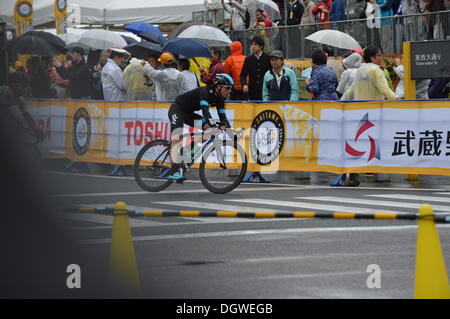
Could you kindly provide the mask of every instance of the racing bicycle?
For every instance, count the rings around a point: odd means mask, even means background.
[[[234,130],[228,129],[224,132],[218,129],[213,129],[206,132],[191,132],[182,134],[183,138],[182,141],[191,141],[180,148],[181,165],[185,178],[194,169],[198,169],[200,180],[204,187],[210,191],[217,194],[222,194],[227,193],[238,187],[247,172],[247,156],[244,150],[237,142],[243,137],[243,129]],[[143,147],[139,152],[135,160],[134,167],[134,174],[136,182],[142,189],[152,192],[158,192],[163,190],[170,186],[174,181],[167,178],[171,168],[171,163],[169,154],[171,145],[170,141],[162,139],[158,139],[150,142]],[[182,179],[176,183],[183,183]]]

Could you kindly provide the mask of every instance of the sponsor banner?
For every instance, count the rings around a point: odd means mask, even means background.
[[[239,142],[248,155],[249,170],[267,173],[279,171],[324,171],[336,173],[357,172],[370,172],[450,175],[450,129],[448,125],[450,118],[450,101],[381,101],[353,103],[328,102],[237,103],[227,103],[227,116],[234,128],[245,128],[245,138]],[[170,124],[167,114],[171,103],[145,102],[61,101],[41,101],[32,103],[33,115],[48,132],[49,139],[42,145],[45,151],[62,154],[76,161],[131,165],[140,149],[149,142],[156,139],[170,139]],[[216,111],[212,108],[211,113],[218,120]],[[185,132],[197,130],[186,126]]]
[[[33,0],[17,0],[15,4],[14,11],[14,20],[15,32],[17,37],[28,31],[32,29],[33,5]]]
[[[54,4],[55,24],[56,32],[57,34],[61,34],[66,33],[67,29],[66,16],[67,18],[67,0],[54,0]]]

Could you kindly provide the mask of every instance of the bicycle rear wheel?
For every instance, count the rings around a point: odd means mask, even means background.
[[[158,192],[168,187],[173,181],[166,179],[166,175],[168,175],[171,165],[169,154],[170,146],[170,142],[166,140],[154,140],[143,147],[139,152],[135,160],[134,169],[134,174],[137,184],[144,190],[152,192]]]
[[[202,184],[210,191],[217,194],[223,194],[231,191],[237,187],[240,184],[246,173],[247,167],[247,156],[241,146],[231,141],[223,140],[218,151],[216,148],[217,146],[211,148],[204,153],[199,168],[199,174]]]

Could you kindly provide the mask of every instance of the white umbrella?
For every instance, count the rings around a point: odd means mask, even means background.
[[[232,42],[228,36],[222,31],[220,29],[205,25],[193,25],[185,30],[179,34],[177,38],[187,38],[197,40],[203,42],[209,46],[214,47],[229,46]]]
[[[361,47],[357,41],[352,37],[348,34],[340,31],[334,30],[320,30],[306,37],[305,39],[310,40],[314,42],[323,44],[339,48],[351,50],[356,48],[361,49]]]
[[[60,34],[55,34],[60,38],[67,44],[74,42],[78,42],[80,38],[80,35],[75,34],[71,33],[64,33]]]
[[[80,42],[93,48],[97,50],[106,50],[112,47],[118,47],[122,48],[127,46],[127,42],[117,33],[111,31],[95,29],[93,30],[89,30],[81,34]]]
[[[243,3],[247,8],[252,18],[252,21],[255,21],[255,11],[258,9],[262,9],[268,16],[272,21],[277,20],[281,20],[281,17],[279,9],[276,3],[271,0],[247,0]]]

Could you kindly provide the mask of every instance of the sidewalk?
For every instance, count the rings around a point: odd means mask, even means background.
[[[444,191],[450,191],[450,176],[436,175],[419,175],[417,181],[408,181],[406,174],[378,174],[377,179],[383,181],[376,181],[375,174],[368,174],[360,173],[359,178],[361,184],[357,187],[377,187],[427,189],[441,189]],[[275,174],[270,174],[262,173],[262,177],[273,183],[300,185],[309,185],[326,186],[335,183],[340,175],[324,172],[290,172],[280,171]],[[102,164],[86,163],[89,170],[89,174],[106,176],[112,172],[114,165]],[[43,166],[47,169],[61,171],[71,162],[66,159],[46,159]],[[132,176],[133,172],[132,166],[126,166],[125,171]],[[197,178],[194,171],[192,177]]]

